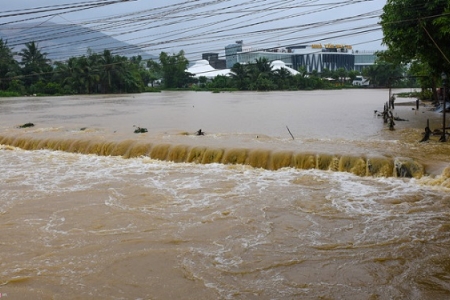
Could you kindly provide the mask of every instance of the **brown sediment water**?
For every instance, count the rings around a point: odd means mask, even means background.
[[[0,144],[12,146],[28,150],[40,150],[45,149],[84,154],[92,154],[104,156],[120,156],[124,158],[133,158],[143,156],[158,160],[165,161],[207,164],[215,163],[248,165],[252,167],[273,170],[284,168],[312,169],[327,170],[352,173],[359,176],[379,176],[388,177],[392,176],[421,178],[424,174],[424,167],[412,159],[398,158],[354,156],[349,155],[320,153],[296,153],[292,151],[272,151],[267,149],[219,148],[202,146],[174,145],[166,143],[154,144],[140,141],[130,140],[112,142],[108,141],[61,139],[45,139],[4,137],[0,136]],[[401,174],[397,167],[396,163],[405,168],[405,174]]]
[[[388,97],[388,90],[357,89],[337,91],[242,93],[165,92],[158,94],[16,98],[0,99],[0,251],[1,255],[0,292],[6,299],[318,299],[445,299],[450,296],[447,280],[450,275],[450,192],[450,146],[433,135],[428,143],[419,143],[428,120],[432,130],[441,127],[442,115],[424,107],[397,105],[393,113],[406,121],[398,121],[393,132],[373,110],[381,110]],[[146,128],[149,132],[134,134],[136,127]],[[18,128],[29,121],[34,127]],[[198,129],[205,132],[205,136],[195,136]]]
[[[88,154],[121,156],[125,158],[143,156],[148,156],[155,159],[181,162],[243,164],[274,170],[285,167],[293,167],[302,169],[315,168],[323,170],[347,171],[361,176],[370,175],[392,176],[399,172],[386,170],[400,157],[415,161],[417,165],[425,164],[424,173],[438,174],[442,171],[433,160],[434,153],[428,156],[429,150],[447,152],[446,145],[419,144],[423,129],[430,120],[432,128],[439,129],[440,115],[426,107],[416,110],[409,105],[399,105],[394,114],[405,121],[397,123],[395,131],[389,131],[379,116],[387,91],[380,90],[258,93],[227,93],[217,94],[193,92],[105,96],[5,99],[0,102],[6,111],[15,112],[2,116],[0,142],[27,150],[46,149]],[[20,128],[19,120],[37,123],[31,128]],[[415,177],[421,177],[420,168],[409,162],[415,171],[407,173]],[[137,126],[146,128],[149,133],[131,134]],[[198,127],[206,128],[206,136],[194,136]],[[290,139],[291,129],[297,139]],[[382,162],[386,164],[385,168],[376,167]],[[405,104],[414,103],[404,99]],[[336,156],[330,161],[329,155]]]

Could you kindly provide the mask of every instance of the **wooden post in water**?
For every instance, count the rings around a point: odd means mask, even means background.
[[[286,127],[287,129],[293,140],[294,140],[294,137],[288,127],[287,125]]]
[[[389,96],[388,100],[390,103],[391,95],[391,85],[389,80]]]
[[[420,142],[424,142],[429,140],[430,136],[432,133],[431,129],[429,127],[429,119],[427,119],[427,124],[425,128],[424,136]]]
[[[446,86],[447,76],[445,72],[444,71],[441,75],[443,86],[443,125],[442,134],[440,140],[442,142],[446,142]]]

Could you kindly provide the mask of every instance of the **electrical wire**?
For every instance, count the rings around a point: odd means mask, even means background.
[[[85,43],[95,43],[97,49],[108,49],[117,54],[125,54],[129,55],[171,49],[189,49],[185,55],[190,57],[212,49],[222,52],[223,48],[213,44],[229,40],[244,39],[256,47],[260,47],[281,42],[280,47],[314,41],[310,38],[315,37],[317,41],[321,40],[343,38],[381,32],[381,26],[375,21],[381,16],[381,10],[376,10],[362,15],[350,16],[311,23],[301,23],[302,18],[309,15],[317,15],[349,6],[360,5],[371,1],[364,0],[330,1],[304,1],[282,0],[277,2],[265,0],[254,0],[238,2],[229,0],[210,0],[208,1],[184,1],[171,5],[157,6],[147,10],[129,12],[91,19],[80,20],[74,23],[78,26],[61,30],[62,25],[45,24],[31,30],[21,25],[8,30],[16,30],[21,27],[24,32],[8,40],[10,46],[17,47],[33,40],[41,45],[45,51],[55,56],[67,57],[67,55],[79,56],[84,54],[76,46]],[[86,1],[73,5],[45,6],[33,9],[0,12],[0,20],[14,13],[18,16],[46,14],[23,19],[17,25],[40,18],[54,18],[61,14],[67,15],[75,10],[99,8],[101,6],[115,4],[129,1]],[[107,42],[109,36],[99,37],[92,35],[92,30],[104,32],[112,32],[111,37],[131,44],[120,46]],[[352,24],[360,21],[369,22],[374,28],[370,30],[359,30]],[[290,20],[294,21],[299,25],[287,26],[279,25]],[[74,41],[64,41],[56,45],[48,42],[72,38]],[[339,25],[348,27],[337,30],[328,30]],[[156,32],[149,37],[144,32]],[[325,29],[321,32],[316,30],[321,28]],[[201,25],[194,23],[204,21]],[[66,48],[74,48],[67,52]],[[210,45],[207,49],[204,45]]]

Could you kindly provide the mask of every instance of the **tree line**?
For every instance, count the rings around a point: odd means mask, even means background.
[[[430,0],[426,1],[408,0],[401,1],[388,1],[384,7],[380,22],[383,32],[383,43],[389,48],[381,54],[381,59],[395,66],[408,66],[410,73],[417,77],[419,83],[423,90],[432,88],[432,98],[437,101],[440,97],[437,92],[437,87],[448,85],[446,77],[450,77],[450,5],[448,0]]]
[[[300,68],[298,75],[293,75],[285,68],[273,70],[267,58],[259,58],[250,64],[235,64],[231,69],[231,76],[218,76],[212,79],[204,77],[195,78],[192,74],[186,73],[189,63],[182,51],[172,55],[162,51],[159,57],[159,61],[151,60],[143,60],[141,56],[126,57],[112,54],[111,50],[105,50],[101,53],[95,53],[88,49],[86,55],[68,58],[68,60],[51,62],[34,41],[26,43],[24,48],[16,54],[8,45],[6,41],[0,40],[0,92],[4,95],[21,95],[40,94],[53,95],[111,93],[136,93],[164,89],[175,89],[214,90],[218,89],[267,91],[272,90],[307,90],[349,87],[356,76],[361,74],[355,71],[348,71],[342,68],[335,70],[324,69],[320,74],[316,71],[307,74],[305,68]],[[404,70],[386,63],[379,63],[363,70],[363,74],[370,79],[372,84],[376,86],[386,86],[391,83],[388,78],[398,77]]]
[[[66,61],[56,61],[52,63],[47,57],[47,53],[41,51],[35,42],[26,43],[24,48],[16,54],[8,45],[7,41],[0,40],[0,91],[21,94],[81,94],[104,93],[129,93],[142,92],[154,76],[140,56],[128,58],[123,56],[113,55],[110,50],[105,50],[101,53],[95,53],[89,50],[86,55],[70,58]],[[16,61],[15,57],[21,58]]]

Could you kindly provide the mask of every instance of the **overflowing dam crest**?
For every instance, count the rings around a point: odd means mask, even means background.
[[[359,176],[388,177],[400,177],[419,178],[424,175],[424,167],[412,159],[406,158],[366,157],[321,153],[285,151],[274,151],[266,149],[224,148],[212,148],[204,146],[196,146],[165,144],[155,144],[133,140],[115,141],[100,141],[85,139],[64,139],[48,138],[44,139],[21,137],[0,136],[0,144],[16,147],[26,150],[39,150],[44,149],[84,154],[92,154],[104,156],[121,156],[125,158],[131,158],[145,156],[158,160],[165,161],[205,164],[217,163],[224,164],[238,164],[271,170],[277,170],[283,168],[314,169],[353,173]]]

